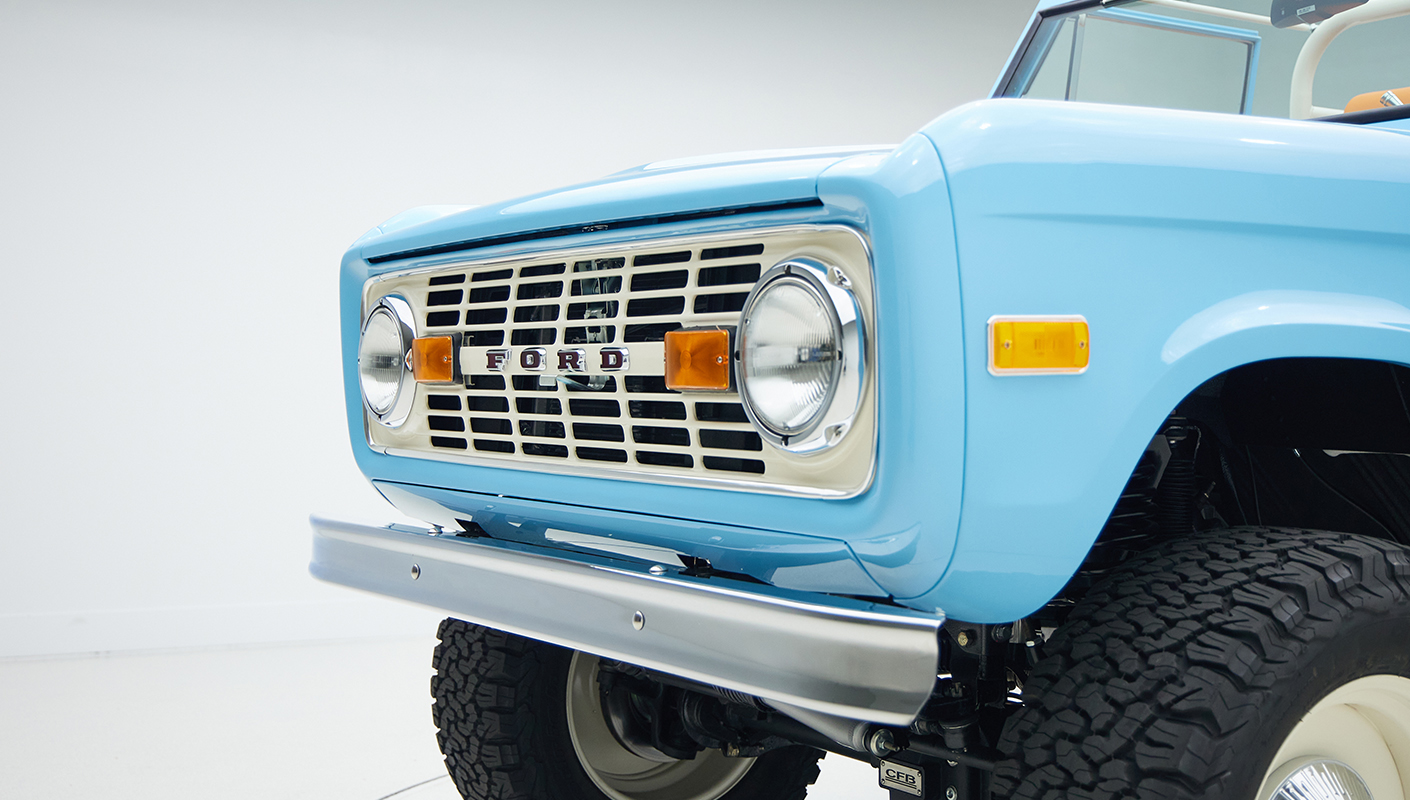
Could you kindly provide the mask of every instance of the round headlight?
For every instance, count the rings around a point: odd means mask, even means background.
[[[394,428],[404,422],[409,413],[414,384],[406,358],[415,333],[410,305],[400,297],[388,296],[381,299],[368,315],[363,325],[358,354],[359,380],[365,404],[378,421]]]
[[[859,402],[862,370],[861,328],[856,303],[841,273],[809,260],[800,259],[780,264],[762,275],[743,307],[740,323],[739,389],[746,411],[763,438],[784,449],[801,453],[814,452],[836,443],[849,427]]]

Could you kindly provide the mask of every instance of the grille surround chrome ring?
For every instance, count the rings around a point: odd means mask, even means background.
[[[381,424],[389,428],[396,428],[404,424],[410,415],[415,399],[415,383],[409,360],[410,350],[415,334],[415,320],[411,306],[405,299],[397,295],[386,295],[364,317],[359,336],[359,350],[369,325],[378,314],[387,314],[396,325],[400,341],[400,358],[401,370],[396,395],[387,410],[379,413],[368,399],[361,383],[361,353],[359,352],[359,387],[362,392],[363,405],[368,413]]]
[[[750,289],[769,265],[808,257],[834,266],[849,280],[865,320],[875,304],[870,245],[863,231],[846,225],[799,223],[665,235],[599,243],[573,242],[562,248],[527,247],[475,256],[437,257],[369,277],[363,285],[363,310],[370,312],[384,296],[400,295],[409,300],[419,336],[464,334],[458,347],[463,386],[417,384],[409,419],[396,429],[378,423],[369,410],[363,417],[366,442],[373,452],[395,457],[590,477],[804,497],[847,498],[869,489],[877,469],[875,352],[865,353],[874,374],[866,376],[863,399],[846,440],[818,455],[802,455],[764,444],[736,393],[670,392],[633,385],[665,374],[662,337],[632,339],[634,326],[673,321],[684,327],[734,326]],[[550,431],[524,430],[520,422],[610,423],[623,429],[611,442],[584,441],[574,425],[564,424],[566,438],[543,439]],[[552,360],[544,371],[527,372],[518,361],[522,350],[541,343],[517,338],[516,331],[527,327],[556,329],[557,337],[542,340]],[[599,398],[621,402],[618,419],[583,418],[571,399]],[[577,346],[586,350],[587,373],[559,374],[557,349]],[[634,426],[687,428],[690,443],[638,439]],[[654,317],[633,312],[634,300],[645,299],[648,305],[683,294],[685,309],[680,315],[656,307]],[[692,454],[694,466],[647,462],[643,450]],[[625,267],[578,271],[580,259],[627,260]],[[622,275],[620,285],[590,288],[584,280],[581,295],[573,285],[584,279]],[[685,287],[659,285],[662,271],[687,270]],[[685,416],[663,417],[649,406],[686,406]],[[562,402],[559,416],[529,401],[556,397]],[[541,452],[540,442],[567,445],[568,455]],[[581,338],[584,325],[608,331],[608,338]],[[544,281],[562,282],[562,293],[538,294]],[[577,306],[613,305],[603,316]],[[525,306],[546,306],[545,314],[529,318]],[[687,250],[693,253],[687,260],[661,258]],[[616,462],[596,457],[614,447]],[[486,361],[492,351],[503,356],[495,366]],[[553,262],[567,264],[566,270],[545,270]],[[614,351],[611,367],[599,351]],[[529,374],[544,381],[528,387]]]
[[[779,263],[761,275],[744,304],[739,320],[739,356],[736,360],[736,383],[745,412],[762,438],[779,449],[802,455],[814,454],[838,445],[852,427],[862,400],[866,369],[865,356],[865,333],[858,303],[850,288],[850,283],[839,269],[814,259],[796,258]],[[805,286],[821,300],[830,313],[839,353],[827,391],[815,416],[806,424],[793,431],[783,431],[770,424],[757,410],[746,384],[746,320],[764,294],[784,281]]]

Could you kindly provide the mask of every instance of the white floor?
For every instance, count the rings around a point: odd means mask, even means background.
[[[27,800],[91,797],[107,800],[217,798],[377,800],[457,800],[458,795],[443,770],[430,719],[428,688],[433,637],[168,653],[0,661],[0,797]],[[823,761],[822,775],[809,796],[813,800],[882,800],[888,795],[877,787],[875,772],[864,764],[832,755]]]

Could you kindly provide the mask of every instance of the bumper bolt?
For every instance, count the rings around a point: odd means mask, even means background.
[[[639,631],[644,629],[646,621],[645,615],[640,610],[633,613],[632,624],[635,629]]]
[[[867,741],[867,747],[871,754],[883,758],[897,751],[893,734],[888,729],[879,729],[872,733]]]
[[[418,580],[421,574],[421,569],[418,564],[413,564],[411,567],[411,576],[413,580]]]

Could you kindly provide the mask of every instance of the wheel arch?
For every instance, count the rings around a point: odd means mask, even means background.
[[[1327,292],[1280,290],[1247,293],[1219,302],[1192,315],[1174,330],[1161,346],[1160,359],[1170,367],[1163,379],[1160,394],[1182,398],[1213,377],[1246,364],[1279,358],[1312,357],[1367,359],[1400,364],[1410,363],[1410,308],[1388,299],[1364,295]]]
[[[1385,298],[1345,293],[1282,290],[1245,293],[1213,304],[1189,316],[1159,342],[1157,375],[1120,416],[1093,412],[1078,420],[1078,429],[1095,430],[1104,425],[1119,424],[1101,452],[1073,453],[1067,463],[1084,481],[1083,502],[1059,509],[1017,504],[1004,515],[989,515],[1010,524],[963,527],[948,571],[922,598],[955,618],[978,622],[1004,622],[1028,616],[1057,596],[1082,567],[1148,444],[1170,418],[1201,392],[1255,365],[1297,359],[1330,363],[1382,363],[1404,369],[1410,362],[1410,308]],[[986,457],[1019,459],[1034,442],[1010,440],[1007,453]],[[971,450],[967,454],[967,498],[972,493]],[[1308,375],[1309,386],[1326,378],[1323,372]]]

